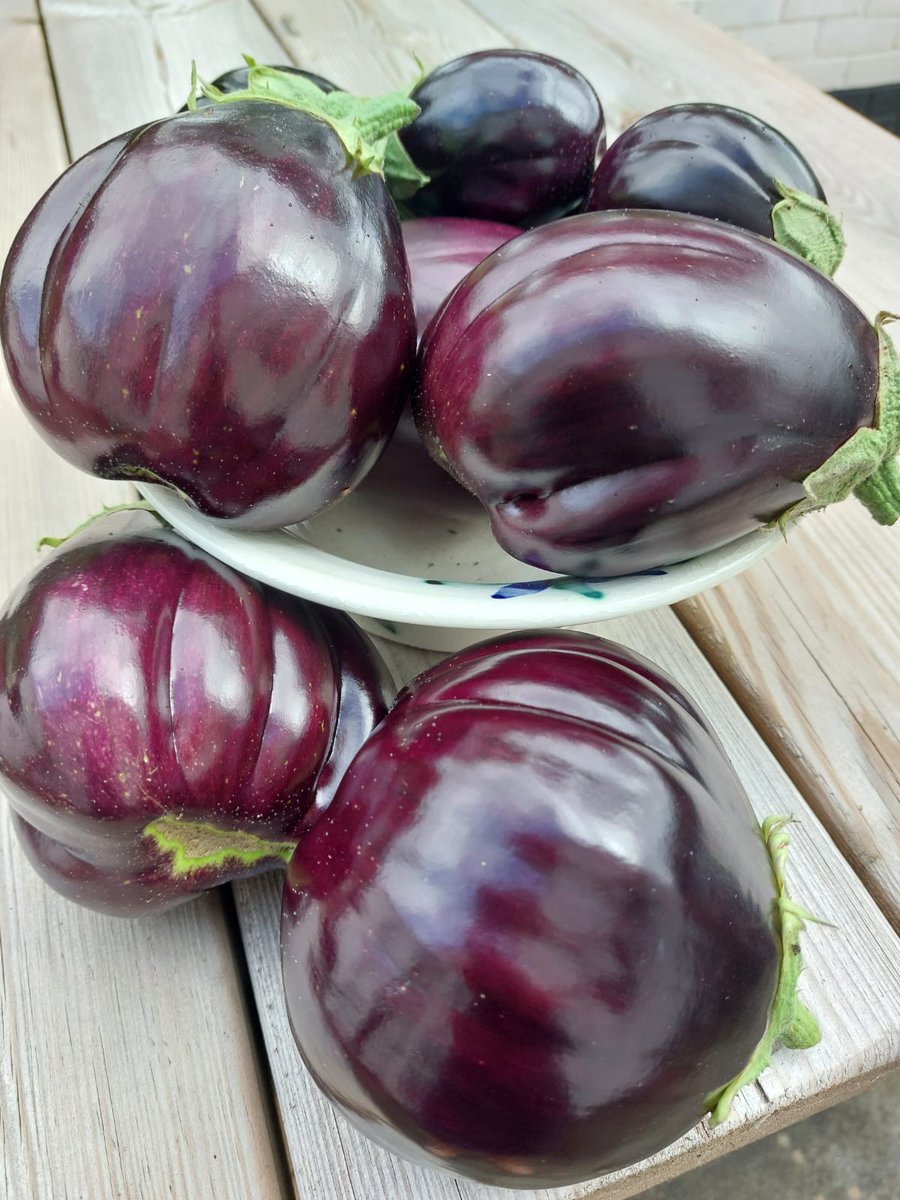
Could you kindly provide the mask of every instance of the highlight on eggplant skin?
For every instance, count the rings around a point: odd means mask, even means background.
[[[583,205],[589,189],[597,155],[605,145],[605,125],[600,101],[588,80],[568,64],[549,55],[529,51],[502,49],[481,51],[452,60],[432,72],[410,93],[422,113],[398,136],[413,160],[431,179],[406,202],[414,215],[468,217],[525,226],[543,223],[575,211]]]
[[[414,402],[417,425],[431,455],[484,504],[500,546],[522,561],[562,574],[614,576],[679,562],[722,546],[781,517],[806,498],[804,481],[860,430],[874,426],[879,394],[880,338],[864,314],[830,279],[775,243],[723,222],[669,212],[626,210],[585,213],[524,233],[492,254],[463,281],[428,330],[420,351],[419,387]]]
[[[777,182],[825,202],[824,189],[808,161],[791,141],[767,122],[742,110],[718,104],[697,102],[675,105],[652,112],[633,123],[605,151],[594,175],[585,211],[612,209],[653,209],[682,212],[727,222],[769,238],[773,238],[772,208],[782,200]]]
[[[708,1096],[744,1069],[767,1030],[781,959],[772,867],[745,794],[721,746],[690,700],[658,667],[630,651],[585,633],[518,634],[469,648],[415,679],[355,757],[331,806],[300,842],[287,872],[282,921],[283,975],[290,1022],[301,1053],[318,1084],[351,1122],[379,1144],[420,1163],[507,1188],[556,1187],[617,1170],[661,1150],[703,1118]]]

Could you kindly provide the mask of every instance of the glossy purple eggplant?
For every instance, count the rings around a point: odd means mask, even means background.
[[[460,281],[495,250],[521,232],[517,227],[497,222],[454,217],[409,219],[402,223],[402,236],[410,271],[411,287],[418,334],[420,340],[435,313]]]
[[[891,347],[846,295],[818,271],[769,241],[730,225],[681,214],[629,211],[586,213],[522,235],[497,251],[468,276],[430,327],[422,348],[415,419],[431,453],[484,504],[500,545],[520,560],[560,573],[613,576],[674,563],[719,547],[813,500],[812,481],[862,429],[867,439],[889,392],[879,393],[879,355]],[[820,504],[848,494],[822,490]]]
[[[33,864],[52,887],[79,903],[118,915],[135,915],[170,907],[222,881],[284,864],[303,822],[327,807],[346,764],[386,710],[387,675],[373,648],[347,617],[249,581],[198,549],[145,513],[105,516],[53,554],[12,594],[0,619],[0,785],[12,805],[16,829]]]
[[[13,384],[28,414],[51,445],[71,463],[104,478],[154,478],[181,490],[202,512],[247,528],[269,528],[304,519],[341,497],[367,473],[394,429],[412,371],[416,332],[397,212],[380,177],[355,171],[338,136],[325,121],[281,103],[241,99],[157,121],[96,148],[70,168],[41,200],[14,241],[0,285],[0,334]]]
[[[745,111],[710,103],[687,103],[655,111],[634,123],[607,150],[597,168],[586,207],[587,211],[613,209],[654,209],[683,212],[720,220],[777,240],[832,275],[842,259],[844,245],[839,220],[827,209],[824,191],[811,166],[793,143],[775,128]]]
[[[505,49],[475,52],[436,68],[411,94],[423,111],[399,136],[415,164],[431,179],[406,202],[416,215],[470,217],[527,226],[545,222],[580,208],[586,198],[598,152],[605,146],[603,113],[597,95],[585,77],[563,61],[540,53]]]
[[[704,718],[670,678],[638,655],[588,634],[517,635],[471,648],[434,667],[409,686],[349,767],[330,809],[301,838],[287,872],[282,925],[283,970],[290,1020],[301,1054],[320,1086],[352,1122],[379,1143],[414,1160],[504,1187],[553,1187],[621,1168],[660,1150],[702,1119],[718,1089],[757,1057],[781,975],[782,944],[772,864],[742,787]]]
[[[418,338],[422,337],[433,316],[455,287],[468,273],[495,249],[521,232],[517,227],[494,222],[449,217],[412,219],[402,222],[402,234],[409,267]],[[446,478],[440,479],[441,472],[422,445],[410,407],[406,406],[402,414],[395,432],[376,470],[394,475],[401,473],[425,490],[446,485]]]
[[[595,173],[587,206],[588,210],[616,208],[657,209],[690,213],[731,223],[769,238],[773,236],[771,210],[782,198],[776,186],[777,181],[825,201],[824,191],[810,164],[792,142],[771,125],[744,111],[712,103],[691,103],[672,106],[648,114],[626,129],[604,154]]]

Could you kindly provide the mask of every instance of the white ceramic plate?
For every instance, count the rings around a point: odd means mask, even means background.
[[[370,632],[412,645],[449,652],[501,630],[578,625],[620,617],[681,600],[741,572],[781,541],[779,532],[758,530],[720,549],[679,564],[631,576],[609,579],[552,576],[509,557],[494,541],[483,508],[429,460],[421,458],[411,470],[408,453],[396,462],[390,449],[360,487],[339,504],[302,525],[270,532],[241,532],[203,516],[169,488],[140,483],[140,490],[174,528],[216,557],[248,575],[287,592],[351,613]]]

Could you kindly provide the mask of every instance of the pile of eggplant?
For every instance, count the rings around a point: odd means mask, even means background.
[[[166,483],[213,520],[260,531],[306,520],[356,488],[394,436],[429,455],[482,502],[499,544],[522,561],[563,574],[619,575],[680,561],[855,493],[882,524],[900,515],[900,396],[895,353],[881,317],[873,325],[830,279],[844,250],[840,226],[811,167],[785,136],[753,116],[715,104],[682,104],[644,117],[607,148],[603,109],[591,84],[573,67],[543,54],[499,49],[467,55],[388,95],[358,98],[316,74],[253,63],[194,88],[184,110],[109,140],[73,164],[40,200],[12,244],[0,283],[0,338],[14,390],[38,432],[69,462],[100,477]],[[518,634],[473,647],[431,668],[394,698],[380,654],[348,618],[250,581],[190,544],[147,510],[106,513],[48,555],[8,600],[0,618],[0,778],[24,852],[49,885],[76,902],[121,917],[157,913],[233,878],[283,869],[282,954],[286,1004],[301,1057],[331,1101],[376,1141],[415,1160],[505,1187],[554,1187],[618,1169],[660,1150],[702,1119],[725,1120],[732,1095],[765,1069],[775,1043],[809,1048],[820,1032],[797,996],[805,915],[785,889],[786,818],[758,822],[711,725],[673,680],[635,653],[584,633]]]

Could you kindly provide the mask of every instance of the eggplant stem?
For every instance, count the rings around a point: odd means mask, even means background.
[[[127,511],[138,510],[151,512],[164,524],[163,519],[149,501],[141,500],[111,505],[104,505],[102,510],[92,514],[67,534],[59,537],[45,536],[38,541],[36,547],[39,550],[45,547],[58,548],[92,525],[96,521],[113,513]]]
[[[160,853],[170,855],[170,872],[173,877],[184,877],[205,869],[222,867],[231,862],[247,867],[262,866],[279,861],[285,864],[289,862],[297,842],[275,842],[245,831],[223,829],[208,823],[186,820],[174,814],[166,814],[144,827],[143,836],[153,842]]]
[[[886,328],[887,324],[900,318],[890,313],[879,313],[874,323],[879,345],[879,379],[874,426],[859,429],[818,468],[803,481],[806,497],[780,515],[774,523],[783,529],[787,524],[805,513],[842,501],[854,493],[880,525],[893,525],[900,517],[900,470],[896,461],[900,448],[900,366],[896,349]]]
[[[354,175],[376,174],[384,177],[386,159],[400,169],[402,182],[410,195],[428,179],[415,166],[399,145],[395,134],[416,118],[421,108],[408,95],[418,80],[405,89],[399,89],[373,97],[358,97],[342,91],[324,92],[309,79],[255,63],[245,55],[249,68],[247,89],[225,93],[197,76],[195,63],[192,69],[192,92],[187,107],[195,107],[194,95],[197,91],[216,104],[262,100],[305,112],[329,125],[341,140]]]
[[[782,198],[771,211],[774,240],[784,248],[799,256],[827,276],[833,276],[842,260],[846,247],[840,219],[825,202],[809,194],[790,187],[776,180],[775,186]]]
[[[755,1081],[769,1065],[774,1047],[779,1042],[791,1049],[809,1049],[821,1040],[821,1032],[817,1019],[798,999],[797,986],[802,970],[800,935],[808,921],[825,924],[796,904],[789,896],[785,882],[785,868],[790,840],[785,830],[793,819],[784,815],[765,818],[760,829],[771,862],[776,891],[774,905],[779,931],[781,957],[778,982],[766,1030],[746,1067],[733,1079],[707,1096],[705,1102],[711,1128],[727,1120],[733,1098],[742,1088]]]

